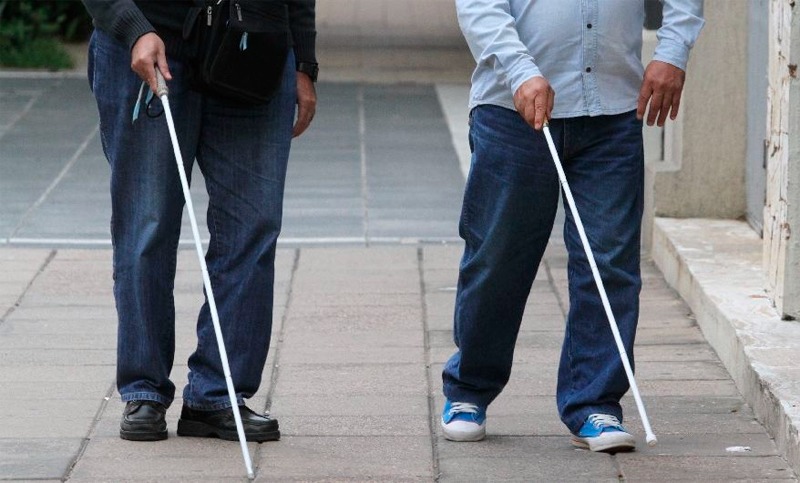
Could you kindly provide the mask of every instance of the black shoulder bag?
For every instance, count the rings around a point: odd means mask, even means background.
[[[290,47],[290,33],[288,8],[285,2],[276,0],[199,0],[205,5],[193,9],[187,18],[184,28],[184,38],[192,45],[193,83],[198,90],[248,104],[262,104],[268,102],[279,88]]]

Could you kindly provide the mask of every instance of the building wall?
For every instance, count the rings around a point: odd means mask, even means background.
[[[747,128],[747,30],[748,0],[705,0],[706,25],[691,55],[679,121],[667,128],[665,136],[665,158],[663,162],[647,163],[646,237],[648,241],[653,216],[689,218],[695,217],[736,219],[744,216],[746,211],[745,168]]]
[[[455,0],[317,0],[317,20],[320,42],[327,45],[362,45],[366,43],[375,47],[398,46],[428,46],[439,47],[464,45],[457,22],[455,10]]]

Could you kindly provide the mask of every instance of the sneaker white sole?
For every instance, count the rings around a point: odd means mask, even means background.
[[[446,424],[442,421],[441,425],[445,439],[457,442],[475,442],[484,439],[486,434],[485,429],[485,424],[481,425],[459,421],[454,421],[448,424]]]
[[[587,449],[596,452],[620,452],[631,451],[635,449],[635,438],[630,434],[623,432],[606,432],[597,437],[583,438],[573,435],[571,441],[574,446]]]

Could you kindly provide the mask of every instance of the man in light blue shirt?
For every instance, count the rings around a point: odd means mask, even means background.
[[[639,307],[640,278],[640,244],[644,173],[642,121],[662,126],[668,117],[674,120],[678,113],[689,52],[703,26],[703,0],[663,0],[664,12],[654,59],[644,70],[641,60],[644,7],[643,0],[456,0],[459,22],[476,62],[470,99],[470,144],[473,154],[460,223],[460,233],[465,242],[456,300],[454,338],[459,350],[450,358],[443,372],[445,403],[441,422],[446,439],[475,442],[485,436],[486,407],[498,396],[510,377],[514,349],[526,301],[553,226],[559,195],[557,174],[541,129],[548,121],[618,323],[624,345],[632,359]],[[609,452],[634,449],[636,440],[623,428],[620,400],[630,388],[571,214],[567,213],[563,236],[569,253],[568,265],[570,305],[558,376],[557,401],[560,417],[572,434],[574,445]]]

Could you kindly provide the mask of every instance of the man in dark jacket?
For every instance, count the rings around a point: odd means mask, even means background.
[[[278,421],[249,410],[243,403],[258,391],[269,346],[272,322],[275,248],[281,225],[284,184],[291,139],[303,133],[312,121],[316,105],[315,0],[277,0],[271,3],[285,6],[290,44],[285,63],[269,67],[280,73],[279,86],[268,102],[244,104],[199,88],[190,73],[197,50],[183,35],[190,13],[201,11],[200,25],[205,25],[206,6],[217,10],[219,2],[199,0],[151,1],[143,0],[83,0],[97,27],[90,42],[89,80],[98,105],[103,148],[111,167],[112,221],[114,290],[118,315],[117,386],[125,406],[119,435],[127,440],[153,441],[167,438],[165,414],[175,395],[175,386],[170,380],[175,344],[175,312],[173,294],[177,249],[184,203],[168,130],[157,99],[150,99],[146,86],[155,93],[157,68],[169,82],[171,106],[188,174],[195,158],[204,176],[209,196],[208,227],[211,238],[206,256],[247,439],[251,441],[279,440]],[[178,435],[238,439],[208,305],[207,299],[197,321],[198,345],[189,359],[188,385],[183,389],[183,406],[177,430]]]

